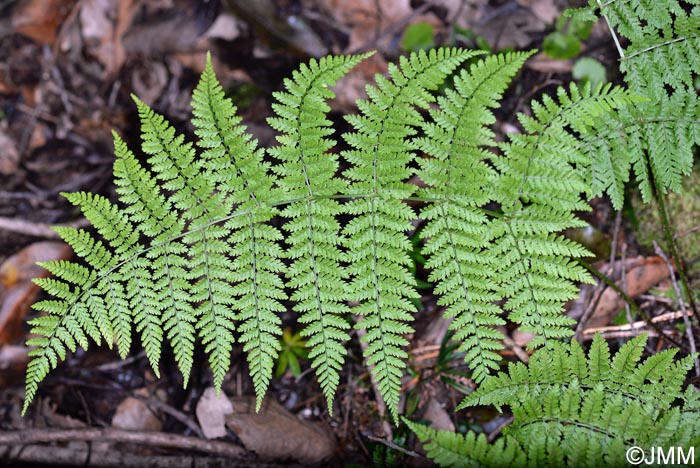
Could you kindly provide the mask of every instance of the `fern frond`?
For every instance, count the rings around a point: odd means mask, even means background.
[[[546,95],[541,102],[532,102],[533,116],[518,116],[527,134],[509,135],[510,141],[500,145],[503,154],[492,158],[498,173],[493,185],[495,197],[501,205],[502,215],[492,223],[489,238],[491,242],[488,253],[495,261],[502,296],[506,298],[505,308],[511,312],[510,318],[522,325],[522,329],[535,333],[537,337],[529,343],[530,348],[545,343],[549,339],[570,336],[572,321],[561,314],[563,303],[577,295],[579,282],[590,282],[591,278],[582,267],[570,259],[588,255],[584,247],[557,234],[564,229],[586,225],[573,212],[590,210],[583,197],[590,191],[589,185],[577,170],[577,165],[586,163],[586,157],[582,154],[576,135],[588,132],[597,117],[629,103],[633,99],[628,91],[607,86],[591,90],[588,85],[581,91],[572,84],[568,93],[562,87],[558,91],[556,100]]]
[[[644,201],[651,200],[654,184],[665,192],[669,190],[677,192],[681,189],[680,178],[691,171],[693,148],[698,142],[698,95],[693,83],[700,65],[700,7],[675,0],[660,2],[617,1],[604,2],[589,0],[589,7],[579,13],[587,15],[599,14],[605,17],[613,35],[622,35],[630,41],[624,49],[620,48],[620,69],[629,88],[648,101],[608,115],[596,122],[595,131],[584,142],[591,160],[589,165],[593,182],[593,194],[598,195],[605,191],[611,198],[616,209],[622,208],[623,186],[629,179],[630,166],[633,170]]]
[[[185,230],[185,220],[173,209],[171,200],[164,197],[159,191],[154,177],[142,167],[123,141],[115,134],[115,154],[117,158],[114,165],[115,183],[120,200],[126,207],[123,212],[129,214],[132,221],[143,234],[152,239],[152,246],[146,253],[146,258],[141,258],[129,271],[134,277],[123,276],[120,282],[115,281],[115,275],[109,275],[103,279],[109,291],[116,291],[122,288],[121,282],[129,278],[127,285],[128,298],[134,311],[134,319],[142,335],[151,363],[159,355],[163,330],[173,346],[176,361],[183,375],[186,385],[191,368],[194,345],[194,330],[192,326],[194,315],[191,303],[187,300],[190,294],[187,252],[187,246],[181,242],[180,237]],[[124,321],[121,326],[130,332],[130,322]],[[148,278],[146,266],[152,270]]]
[[[514,421],[503,430],[506,442],[521,446],[527,466],[621,466],[625,464],[625,452],[630,447],[696,447],[700,433],[700,422],[689,415],[699,407],[698,398],[692,390],[681,393],[684,377],[692,365],[692,356],[677,361],[673,360],[674,351],[665,351],[639,363],[647,336],[639,336],[626,343],[611,360],[607,343],[596,334],[585,365],[582,361],[583,350],[575,340],[569,345],[558,344],[536,351],[527,367],[520,363],[511,365],[508,373],[487,377],[478,389],[465,399],[460,407],[478,405],[510,406]],[[469,454],[471,449],[481,453],[494,447],[473,449],[473,432],[470,441],[462,441],[462,436],[408,425],[422,440],[429,439],[428,454],[442,466],[453,466],[449,454]],[[485,462],[480,466],[505,466],[501,463]],[[441,452],[433,449],[434,444],[442,446]]]
[[[420,168],[417,174],[429,187],[419,190],[420,197],[431,201],[421,212],[420,217],[429,221],[421,233],[425,241],[424,253],[429,254],[426,267],[432,270],[428,280],[436,284],[435,292],[441,295],[438,304],[446,307],[445,316],[454,319],[450,325],[460,343],[459,350],[465,353],[465,359],[474,371],[474,379],[479,383],[490,370],[498,367],[501,334],[493,328],[505,323],[498,315],[501,311],[494,303],[499,299],[495,292],[497,286],[492,277],[492,258],[482,253],[488,242],[488,220],[480,208],[490,200],[489,187],[495,175],[493,170],[485,161],[492,154],[484,148],[493,145],[494,133],[487,127],[496,121],[489,108],[495,108],[510,80],[519,70],[531,53],[512,53],[487,57],[471,66],[469,72],[463,69],[454,81],[454,89],[447,89],[444,97],[438,97],[438,110],[430,111],[431,121],[422,125],[425,136],[414,140],[415,147],[430,156],[419,160]]]
[[[361,114],[347,116],[347,120],[356,130],[343,136],[353,149],[345,152],[344,157],[353,165],[343,173],[350,181],[349,192],[363,196],[346,204],[347,212],[355,217],[344,227],[351,279],[349,287],[354,301],[361,302],[354,310],[362,317],[356,327],[367,331],[363,339],[368,345],[364,353],[380,392],[395,419],[406,353],[402,348],[408,342],[403,336],[413,331],[409,324],[414,308],[409,299],[418,297],[415,291],[415,280],[408,270],[411,261],[408,255],[411,245],[404,233],[412,229],[410,221],[416,216],[404,200],[413,194],[413,187],[405,182],[412,172],[408,165],[412,157],[410,140],[422,120],[416,107],[424,108],[435,99],[428,91],[436,88],[453,69],[477,53],[455,49],[439,49],[401,57],[400,66],[389,64],[390,80],[377,74],[375,86],[366,87],[369,99],[357,101]]]
[[[340,226],[336,218],[343,211],[340,203],[330,197],[347,191],[347,182],[335,176],[338,166],[337,154],[327,152],[337,143],[330,136],[332,132],[331,123],[326,116],[330,108],[325,101],[335,96],[328,88],[369,54],[345,57],[325,57],[317,61],[313,59],[294,73],[292,79],[285,80],[286,92],[274,93],[273,109],[279,117],[268,118],[269,125],[280,133],[277,139],[280,145],[270,149],[269,153],[280,161],[273,169],[278,176],[277,183],[291,202],[281,213],[288,221],[283,228],[289,233],[286,240],[289,247],[286,256],[293,260],[286,273],[289,280],[286,284],[295,291],[291,298],[295,303],[294,310],[300,314],[299,321],[308,325],[300,333],[308,338],[309,356],[331,413],[335,394],[339,381],[339,371],[347,353],[344,343],[350,339],[347,330],[350,326],[346,319],[349,314],[346,286],[347,273],[342,265]]]
[[[207,311],[200,309],[201,315],[197,325],[210,358],[216,384],[220,385],[229,367],[233,325],[232,319],[242,322],[239,328],[256,394],[258,410],[271,378],[274,361],[280,349],[281,321],[277,314],[285,310],[281,302],[286,298],[279,274],[285,270],[281,260],[282,252],[278,242],[283,238],[278,229],[266,223],[279,212],[273,206],[276,194],[269,171],[269,163],[262,161],[263,151],[256,149],[256,144],[246,132],[235,113],[236,109],[231,100],[225,97],[208,57],[206,67],[194,93],[192,104],[198,144],[203,150],[203,165],[215,175],[216,189],[226,196],[222,205],[234,207],[232,217],[216,235],[230,233],[226,241],[232,247],[227,250],[232,261],[221,270],[234,285],[222,285],[221,289],[230,288],[232,297],[226,299],[237,312],[235,318],[224,306]]]
[[[30,321],[32,338],[27,341],[29,346],[37,346],[30,353],[31,360],[27,369],[24,413],[38,388],[38,384],[66,355],[66,348],[75,350],[77,344],[84,348],[88,346],[87,336],[99,343],[102,337],[111,348],[115,337],[121,354],[125,355],[130,345],[131,330],[124,326],[130,319],[130,310],[124,299],[123,291],[116,287],[111,291],[99,276],[116,268],[118,264],[128,265],[131,254],[139,250],[138,237],[127,216],[103,197],[86,193],[62,194],[73,204],[80,207],[84,215],[107,241],[115,254],[110,253],[101,242],[94,239],[85,231],[65,227],[56,229],[57,233],[80,255],[86,259],[87,267],[63,261],[43,262],[43,266],[53,273],[58,279],[36,279],[35,283],[54,293],[58,299],[39,302],[33,306],[37,310],[48,313]]]
[[[437,431],[429,427],[412,422],[404,418],[405,423],[424,445],[428,457],[440,466],[446,468],[471,467],[478,468],[486,466],[494,467],[498,466],[521,467],[527,466],[525,453],[515,440],[509,437],[502,438],[493,444],[489,443],[485,434],[476,434],[471,431],[464,435],[444,430]]]
[[[594,197],[607,192],[615,208],[621,210],[624,197],[624,183],[628,182],[630,169],[633,168],[643,201],[650,201],[653,193],[652,176],[658,181],[663,181],[663,190],[680,191],[682,178],[691,172],[693,161],[693,146],[700,144],[700,103],[694,90],[674,92],[670,97],[657,102],[651,101],[637,103],[634,107],[623,108],[616,112],[601,116],[591,132],[583,138],[582,145],[589,158],[590,162],[582,167],[586,178],[591,181]]]

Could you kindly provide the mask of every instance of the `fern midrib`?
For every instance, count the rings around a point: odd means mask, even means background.
[[[256,241],[254,225],[252,212],[249,213],[250,245],[250,250],[252,257],[253,284],[254,286],[253,292],[254,302],[254,306],[256,321],[256,329],[258,336],[260,333],[260,328],[259,324],[261,323],[260,313],[258,279],[258,273],[256,249]],[[259,369],[263,369],[263,352],[258,353],[258,365]]]
[[[308,196],[306,200],[306,211],[308,239],[310,244],[310,255],[311,265],[314,277],[314,290],[316,298],[316,308],[319,315],[320,327],[323,345],[324,365],[331,361],[330,351],[326,343],[330,342],[327,336],[326,315],[324,308],[324,304],[320,295],[321,287],[319,283],[319,276],[317,267],[313,223],[313,216],[311,213],[311,201],[315,198],[308,175],[301,135],[302,123],[302,109],[299,107],[299,111],[296,115],[296,129],[298,129],[298,137],[294,145],[299,147],[298,155],[302,168],[303,175],[307,190]],[[320,79],[321,75],[317,75],[306,88],[301,98],[301,102],[305,103],[310,90],[314,88],[314,84]],[[342,68],[343,64],[339,64],[334,68]]]
[[[621,61],[629,60],[636,57],[640,55],[651,51],[655,49],[664,47],[669,46],[676,43],[700,38],[700,35],[689,35],[691,36],[679,37],[673,40],[669,40],[653,45],[641,50],[636,51],[629,55],[622,57]]]
[[[204,229],[202,233],[205,252],[204,258],[205,264],[208,300],[211,305],[211,309],[214,321],[217,325],[217,330],[219,329],[218,314],[214,313],[216,303],[215,296],[212,289],[211,282],[209,252],[209,247],[208,230]],[[188,184],[192,184],[196,179],[193,177],[184,177],[183,167],[178,164],[177,158],[173,158],[171,154],[167,149],[171,142],[166,142],[160,133],[156,131],[155,135],[164,151],[168,158],[177,168],[179,174],[185,179],[184,186],[192,196],[193,192]],[[211,212],[207,205],[201,197],[197,197],[199,204],[203,206],[205,217],[208,222],[212,221]],[[209,111],[212,111],[211,106]],[[212,222],[211,225],[216,224]]]

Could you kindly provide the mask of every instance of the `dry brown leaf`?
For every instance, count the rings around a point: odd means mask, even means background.
[[[528,8],[539,18],[547,24],[552,23],[560,14],[559,8],[555,5],[554,0],[517,0],[518,4]]]
[[[235,412],[226,417],[226,425],[233,430],[247,449],[255,452],[261,458],[271,460],[291,460],[306,464],[311,464],[319,462],[332,456],[336,448],[335,440],[328,429],[323,429],[317,424],[301,420],[277,403],[268,398],[264,402],[259,413],[255,413],[255,397],[236,397],[231,399]]]
[[[438,401],[433,397],[431,397],[428,403],[422,418],[429,422],[430,426],[431,427],[436,430],[446,430],[451,432],[455,432],[455,427],[448,413]]]
[[[91,54],[103,65],[106,76],[113,76],[121,67],[126,59],[126,55],[122,41],[124,34],[131,24],[139,2],[135,0],[127,0],[116,2],[109,0],[85,0],[81,1],[80,20],[82,27],[82,35],[86,45]],[[112,18],[117,18],[113,22]]]
[[[530,10],[521,8],[514,11],[504,12],[493,16],[490,20],[483,23],[475,24],[472,29],[474,33],[481,36],[496,50],[507,48],[521,49],[527,47],[532,41],[535,33],[540,33],[546,28],[547,24],[538,17]]]
[[[7,259],[0,267],[0,315],[0,345],[13,342],[22,336],[22,326],[26,314],[34,300],[39,287],[31,282],[31,278],[47,276],[47,271],[37,265],[36,261],[65,260],[69,259],[72,254],[70,247],[60,242],[37,242],[23,249],[18,253]]]
[[[625,278],[627,295],[633,298],[645,292],[663,280],[669,277],[669,271],[664,262],[659,256],[651,257],[638,257],[626,259],[625,267],[626,273]],[[612,288],[607,288],[602,295],[597,306],[583,328],[592,328],[606,326],[625,305],[624,301]],[[616,284],[622,288],[622,281],[618,280]],[[621,267],[617,264],[616,271],[621,271]]]
[[[112,427],[126,430],[141,431],[160,431],[162,428],[162,422],[153,412],[143,400],[132,397],[126,397],[119,405],[116,410],[111,423]],[[136,394],[146,397],[148,396],[148,389],[142,388],[135,391]]]
[[[16,171],[19,163],[20,155],[14,140],[0,128],[0,174],[9,175]]]
[[[568,60],[556,59],[548,57],[548,56],[541,52],[530,58],[525,64],[525,67],[543,73],[570,73],[573,66],[573,60]]]
[[[321,10],[326,13],[338,23],[348,26],[351,31],[346,52],[362,48],[384,50],[392,40],[391,35],[386,35],[377,40],[389,28],[412,15],[413,11],[410,4],[410,0],[387,0],[380,2],[373,0],[319,0],[318,5]],[[418,21],[419,17],[413,20]]]
[[[225,419],[227,415],[233,413],[234,409],[230,400],[223,391],[220,391],[218,396],[215,387],[208,387],[204,392],[196,407],[196,416],[203,433],[206,438],[211,439],[226,436]]]
[[[329,104],[334,111],[346,113],[352,113],[357,112],[356,99],[366,99],[367,95],[365,88],[368,83],[373,83],[375,74],[382,74],[386,72],[388,68],[388,64],[381,54],[377,53],[361,62],[356,66],[346,75],[339,80],[333,90],[337,95]]]
[[[12,26],[15,31],[28,37],[41,44],[45,44],[52,45],[56,39],[58,28],[69,14],[75,3],[75,0],[26,0],[18,2],[14,9],[11,21]]]

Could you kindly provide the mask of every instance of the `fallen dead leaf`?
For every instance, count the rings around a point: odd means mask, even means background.
[[[626,259],[625,267],[626,273],[625,278],[627,295],[634,298],[648,290],[663,280],[669,277],[669,271],[664,262],[659,256],[651,257],[637,257]],[[625,305],[624,301],[612,288],[607,288],[603,293],[597,306],[585,324],[583,328],[592,328],[606,326]],[[617,280],[616,284],[622,288],[622,281]],[[621,267],[617,264],[616,271],[621,271]]]
[[[559,8],[554,4],[554,0],[517,0],[518,4],[528,8],[539,18],[547,24],[552,23],[560,14]]]
[[[17,32],[41,44],[52,45],[56,39],[58,28],[66,18],[75,4],[75,0],[25,0],[17,3],[13,11],[11,22],[13,29]]]
[[[223,437],[226,435],[225,418],[235,410],[230,400],[222,390],[218,396],[215,387],[208,387],[204,392],[196,407],[196,415],[200,426],[206,438],[211,439],[219,437]]]
[[[141,431],[160,431],[162,428],[162,422],[143,400],[132,397],[126,397],[119,405],[116,410],[111,423],[112,427],[126,430]],[[144,397],[148,396],[148,389],[142,388],[135,391],[135,393]]]
[[[329,104],[334,111],[345,113],[355,113],[357,108],[356,101],[359,99],[367,99],[367,94],[365,88],[368,83],[374,83],[374,76],[379,73],[380,74],[386,73],[388,69],[388,64],[381,54],[377,53],[361,62],[342,78],[337,83],[333,90],[337,95]]]
[[[247,449],[255,452],[259,457],[269,460],[291,460],[305,464],[311,464],[319,462],[332,456],[336,448],[335,440],[329,430],[321,428],[319,424],[304,421],[296,417],[282,406],[268,398],[264,402],[259,413],[255,413],[255,397],[236,397],[231,399],[235,412],[226,417],[226,424],[236,434]]]
[[[429,422],[431,427],[436,430],[446,430],[451,432],[455,432],[455,426],[446,410],[443,407],[434,397],[431,397],[428,403],[422,418]]]
[[[26,314],[34,300],[39,287],[31,282],[31,278],[48,276],[48,272],[36,264],[37,261],[66,260],[73,254],[70,247],[60,242],[37,242],[23,249],[18,253],[7,259],[0,267],[0,298],[2,302],[0,306],[0,345],[14,342],[22,336],[22,326]]]
[[[20,159],[20,155],[16,145],[12,138],[8,135],[0,128],[0,174],[9,175],[16,171]]]
[[[138,0],[127,0],[116,2],[109,0],[84,0],[81,2],[80,19],[82,28],[81,32],[90,53],[103,65],[105,76],[113,76],[121,67],[126,59],[126,55],[122,41],[122,37],[130,26],[139,4]]]
[[[534,14],[530,9],[518,8],[514,10],[498,12],[487,18],[487,21],[479,22],[472,27],[472,31],[476,34],[483,37],[492,48],[496,50],[501,50],[507,48],[511,48],[522,49],[526,47],[532,42],[535,35],[545,30],[547,23]]]

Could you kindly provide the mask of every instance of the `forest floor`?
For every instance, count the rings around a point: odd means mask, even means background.
[[[230,1],[202,0],[24,0],[0,3],[0,115],[0,465],[133,466],[240,466],[224,461],[257,454],[260,467],[284,462],[306,465],[382,466],[392,459],[400,465],[429,466],[422,449],[404,429],[392,427],[377,400],[357,342],[351,344],[332,416],[303,351],[293,343],[300,328],[291,312],[283,315],[284,343],[294,355],[273,379],[261,414],[251,410],[252,385],[239,347],[222,389],[238,415],[214,441],[207,440],[202,429],[228,408],[208,391],[213,379],[200,348],[187,389],[167,348],[157,379],[137,343],[125,361],[106,345],[72,353],[45,379],[26,417],[21,417],[28,352],[29,320],[38,314],[30,305],[46,297],[30,280],[46,273],[34,262],[72,258],[72,252],[49,227],[58,224],[87,227],[80,215],[59,193],[89,190],[116,199],[112,178],[113,148],[111,130],[118,132],[131,148],[139,148],[139,123],[132,93],[190,136],[190,96],[210,50],[218,78],[234,101],[245,124],[264,148],[275,145],[274,133],[265,122],[271,114],[271,96],[299,64],[313,57],[378,50],[336,86],[331,115],[341,126],[342,115],[356,111],[355,100],[364,97],[364,86],[402,54],[423,47],[444,45],[492,49],[542,50],[545,39],[554,31],[567,31],[558,18],[570,2],[555,0],[298,0]],[[596,252],[596,267],[622,286],[638,305],[670,330],[681,321],[674,286],[676,272],[652,246],[662,236],[656,212],[633,197],[619,214],[606,198],[592,200],[593,211],[581,215],[591,228],[567,233]],[[404,412],[444,430],[474,429],[496,437],[509,418],[489,410],[452,411],[473,385],[467,365],[454,349],[435,296],[424,292],[408,349],[411,358],[402,401]],[[529,60],[508,91],[493,127],[498,136],[518,130],[517,112],[528,112],[528,101],[573,80],[572,70],[580,58],[590,58],[603,66],[609,81],[620,83],[616,49],[604,24],[595,24],[572,58],[552,58],[540,52]],[[637,333],[624,302],[603,284],[582,287],[579,299],[566,304],[569,317],[585,319],[579,335],[585,343],[598,328],[615,347]],[[671,198],[670,204],[684,264],[692,283],[697,281],[699,195],[691,190],[685,198]],[[528,336],[509,326],[504,358],[511,361],[526,360]],[[21,431],[24,443],[3,444],[3,436]],[[662,339],[656,339],[649,353],[670,346]],[[426,281],[428,273],[419,265],[416,279]]]

